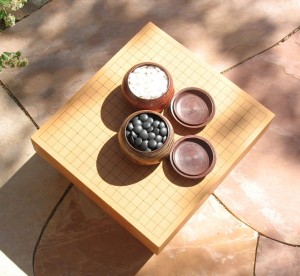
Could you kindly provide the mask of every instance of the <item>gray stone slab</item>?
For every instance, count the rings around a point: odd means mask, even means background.
[[[32,261],[34,248],[42,228],[47,218],[68,185],[68,181],[55,171],[50,165],[35,154],[30,141],[31,134],[35,131],[35,127],[3,89],[4,88],[0,87],[0,185],[0,268],[1,275],[21,275],[21,270],[28,275],[32,275]]]
[[[27,0],[27,2],[22,9],[18,10],[19,11],[14,12],[14,16],[15,15],[17,20],[19,20],[29,15],[34,12],[40,8],[48,2],[51,0]]]
[[[43,226],[47,218],[67,187],[68,181],[59,174],[36,154],[29,159],[0,190],[0,250],[17,266],[28,275],[33,275],[32,262],[34,249]]]
[[[276,42],[299,25],[298,17],[300,10],[300,3],[296,1],[271,0],[265,1],[181,1],[115,1],[93,0],[63,1],[53,0],[40,9],[21,21],[14,27],[6,30],[1,37],[1,50],[21,50],[30,60],[30,65],[25,69],[4,72],[0,78],[12,90],[38,123],[42,123],[59,108],[101,67],[136,33],[149,21],[153,22],[195,53],[220,71],[259,51]]]
[[[299,42],[300,31],[283,43],[228,72],[226,76],[268,108],[275,113],[275,117],[268,130],[258,142],[217,189],[215,193],[231,211],[248,224],[258,231],[271,238],[293,245],[300,245],[300,220],[295,218],[300,218],[300,201],[298,195],[300,191],[299,181],[300,177],[300,132],[299,128],[300,122],[300,63],[299,58],[300,46]]]
[[[34,150],[30,142],[30,137],[36,129],[29,119],[24,114],[13,100],[8,95],[1,85],[0,88],[0,156],[0,188],[4,185],[11,176],[34,154]]]

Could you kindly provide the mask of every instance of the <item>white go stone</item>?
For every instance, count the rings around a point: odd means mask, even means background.
[[[168,76],[163,70],[158,67],[151,65],[144,65],[137,68],[130,73],[128,77],[128,84],[130,89],[134,95],[140,98],[147,99],[154,99],[160,97],[167,92],[168,86]]]

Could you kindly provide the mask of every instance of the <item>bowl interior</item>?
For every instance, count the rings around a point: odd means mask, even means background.
[[[150,62],[144,62],[139,64],[138,64],[131,68],[128,73],[127,79],[128,87],[132,94],[139,99],[145,101],[154,101],[162,97],[166,94],[169,89],[170,85],[170,76],[167,70],[162,66],[156,63]],[[151,93],[148,93],[149,95],[142,96],[137,93],[137,91],[134,91],[133,87],[134,83],[130,83],[130,79],[131,75],[138,71],[145,70],[147,70],[148,67],[152,73],[152,77],[157,78],[162,81],[162,74],[164,74],[166,78],[166,84],[161,83],[162,86],[163,84],[164,89],[159,94],[151,95],[150,96]],[[145,80],[149,80],[149,84],[153,84],[154,85],[158,83],[154,81],[153,81],[149,75],[144,75],[143,71],[136,74],[137,77],[131,79],[139,83],[140,89],[145,88],[143,85],[145,82]],[[153,91],[151,92],[154,93],[161,89],[158,87],[151,87]],[[155,73],[155,69],[154,71],[153,68],[157,68],[160,72]],[[144,80],[142,79],[145,78]]]
[[[172,165],[175,170],[180,174],[186,177],[191,178],[199,178],[203,177],[209,173],[213,168],[215,164],[215,153],[213,148],[211,144],[207,140],[194,135],[189,135],[191,136],[186,136],[178,140],[175,144],[171,152],[170,159]]]
[[[133,114],[126,120],[125,127],[125,139],[128,145],[135,151],[145,154],[152,152],[159,152],[164,146],[168,140],[170,136],[170,127],[168,123],[162,115],[156,112],[151,111],[143,111],[137,112]],[[138,120],[141,121],[134,126],[134,120]],[[133,125],[133,129],[128,128],[131,123]],[[142,118],[146,114],[148,118]],[[156,123],[159,122],[159,125]],[[144,145],[147,144],[147,147]],[[154,140],[151,142],[149,141]]]
[[[188,88],[181,91],[176,94],[171,105],[171,110],[173,115],[178,122],[185,126],[190,127],[199,127],[203,126],[209,122],[212,118],[214,114],[215,110],[214,104],[213,100],[209,94],[203,90],[195,88]]]

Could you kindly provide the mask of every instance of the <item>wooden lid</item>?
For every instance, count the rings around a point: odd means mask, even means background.
[[[201,178],[207,175],[212,170],[214,166],[216,161],[215,152],[212,145],[205,139],[195,135],[190,135],[180,138],[174,145],[171,152],[170,156],[170,160],[173,168],[181,175],[188,178]]]
[[[174,97],[171,104],[171,111],[174,118],[181,124],[187,127],[192,128],[199,128],[204,126],[211,121],[214,115],[215,111],[215,107],[214,102],[211,96],[205,91],[199,88],[193,87],[188,87],[178,92]]]

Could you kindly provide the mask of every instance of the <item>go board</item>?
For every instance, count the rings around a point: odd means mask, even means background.
[[[149,23],[135,36],[101,69],[47,122],[32,136],[32,142],[36,151],[70,180],[84,193],[105,210],[130,232],[157,255],[193,213],[213,191],[236,164],[254,144],[272,120],[275,115],[205,63],[197,58],[188,50],[152,23]],[[160,64],[167,68],[173,78],[176,91],[189,86],[199,87],[208,91],[215,101],[216,111],[214,119],[200,132],[190,131],[179,125],[173,120],[168,110],[163,111],[173,124],[176,140],[185,135],[197,134],[209,140],[215,148],[217,155],[217,161],[214,170],[202,180],[188,180],[178,175],[171,167],[168,159],[158,165],[149,167],[132,164],[120,151],[117,138],[118,129],[125,118],[135,111],[123,100],[120,87],[123,77],[129,68],[136,64],[145,61],[152,61]]]

